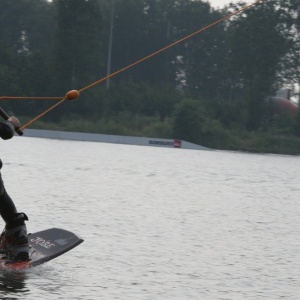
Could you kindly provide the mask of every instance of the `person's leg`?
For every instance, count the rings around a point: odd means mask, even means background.
[[[3,219],[6,223],[5,228],[1,235],[0,240],[0,250],[5,252],[11,259],[16,260],[26,260],[30,257],[28,255],[29,247],[27,233],[25,222],[28,218],[25,213],[18,213],[14,204],[12,200],[5,190],[4,184],[0,174],[0,214]]]
[[[8,224],[11,223],[14,219],[16,215],[17,211],[15,206],[12,200],[6,191],[4,185],[1,175],[1,172],[0,175],[0,214],[3,219],[7,225]]]

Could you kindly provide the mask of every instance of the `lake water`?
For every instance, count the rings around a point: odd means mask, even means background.
[[[86,240],[81,245],[50,262],[26,271],[0,271],[0,299],[78,299],[93,300],[100,299],[145,300],[226,299],[231,300],[300,299],[300,174],[300,156],[258,155],[219,151],[202,151],[174,149],[30,138],[24,136],[1,142],[1,157],[4,163],[2,171],[7,190],[14,200],[19,211],[25,211],[31,220],[27,223],[29,233],[53,227],[61,227],[72,231]]]

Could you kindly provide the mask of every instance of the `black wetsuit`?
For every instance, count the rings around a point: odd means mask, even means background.
[[[9,224],[15,218],[16,214],[17,213],[16,208],[12,200],[5,190],[4,184],[2,179],[1,172],[0,175],[0,214],[6,224]],[[14,135],[14,128],[13,124],[8,121],[6,122],[0,122],[0,137],[5,140],[12,138]],[[0,170],[2,166],[2,162],[0,158]]]

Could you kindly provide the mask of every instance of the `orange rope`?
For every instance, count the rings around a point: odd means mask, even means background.
[[[0,100],[59,100],[63,97],[38,97],[22,96],[0,96]]]
[[[63,98],[58,102],[54,105],[49,108],[45,111],[30,121],[26,124],[21,127],[20,128],[21,131],[25,131],[23,130],[28,127],[33,123],[42,117],[55,108],[66,100],[66,97]]]
[[[230,14],[219,20],[179,40],[139,60],[113,73],[87,86],[83,88],[78,91],[79,93],[89,89],[129,69],[155,56],[189,39],[227,20],[230,18],[243,12],[263,1],[264,0],[256,0],[255,2],[240,9],[235,12]],[[58,98],[62,100],[57,103],[38,116],[28,123],[21,127],[21,131],[28,127],[34,122],[43,116],[68,99],[66,95],[64,98]],[[24,99],[28,98],[35,99],[39,97],[31,98],[33,97],[15,97],[13,98]],[[59,99],[55,97],[45,97],[39,99],[45,99],[45,98],[53,100],[54,99]],[[10,99],[13,97],[8,97],[0,97],[1,99],[5,98],[4,100]]]

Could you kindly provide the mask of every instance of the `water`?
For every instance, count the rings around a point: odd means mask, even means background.
[[[61,227],[75,232],[85,240],[81,245],[53,261],[26,271],[0,271],[0,299],[83,299],[87,300],[104,299],[140,300],[199,299],[256,299],[300,299],[300,242],[299,157],[271,155],[259,155],[213,151],[200,151],[118,145],[86,142],[63,141],[21,137],[1,142],[1,155],[4,165],[2,172],[7,189],[14,199],[19,210],[29,214],[28,230],[32,232],[53,227]]]

